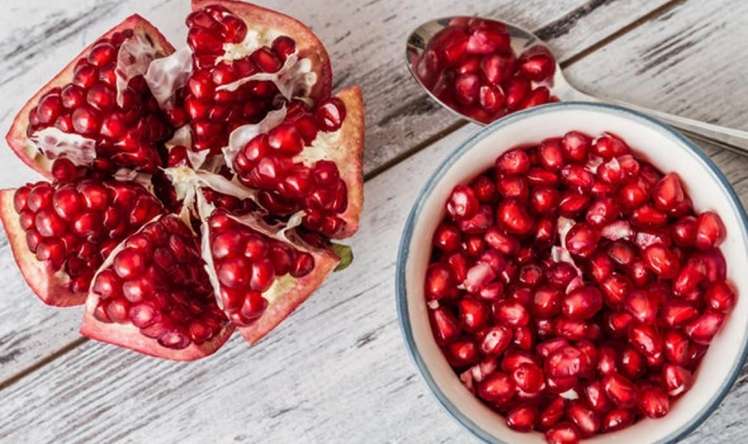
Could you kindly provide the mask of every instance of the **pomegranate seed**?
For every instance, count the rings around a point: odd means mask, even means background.
[[[716,213],[709,211],[699,214],[696,222],[695,245],[698,249],[707,250],[720,245],[724,239],[726,231],[723,223],[720,217]]]
[[[734,308],[736,296],[733,290],[725,281],[718,281],[711,285],[707,290],[705,294],[705,300],[707,305],[713,310],[724,313],[728,313]]]
[[[602,296],[600,292],[597,288],[590,286],[584,286],[573,291],[563,299],[562,311],[565,316],[573,320],[584,320],[593,317],[602,307]]]
[[[476,332],[486,324],[488,317],[488,312],[485,306],[479,301],[471,299],[461,299],[458,304],[461,323],[465,331],[472,332]]]
[[[456,219],[468,219],[475,215],[479,208],[479,203],[473,191],[470,187],[463,185],[458,185],[453,191],[449,201],[447,204],[447,211]]]
[[[635,418],[633,414],[630,410],[617,408],[606,413],[602,421],[602,431],[605,433],[616,431],[627,427],[633,423]]]
[[[570,423],[564,422],[559,422],[547,430],[545,434],[545,439],[548,444],[578,444],[581,435],[576,427]]]
[[[533,81],[542,81],[551,78],[555,71],[555,61],[548,50],[544,47],[540,46],[534,46],[526,50],[519,59],[519,68],[521,73],[527,78]]]
[[[684,330],[691,340],[699,344],[708,344],[720,329],[725,319],[724,314],[711,310],[707,310],[702,315],[686,324]]]
[[[659,418],[664,416],[670,411],[670,402],[667,394],[657,387],[645,387],[640,391],[639,398],[639,410],[646,416],[652,418]]]
[[[570,253],[586,258],[590,257],[595,250],[600,237],[600,233],[590,226],[584,223],[577,223],[567,232],[565,240],[566,246]]]
[[[609,399],[618,406],[624,408],[630,408],[636,405],[638,401],[638,393],[636,387],[628,379],[621,375],[614,372],[611,372],[603,377],[602,381],[604,390]]]
[[[495,372],[489,376],[478,386],[478,396],[486,401],[497,404],[505,404],[513,398],[516,392],[516,386],[511,377],[505,373],[499,372]]]
[[[494,326],[485,329],[478,333],[477,335],[480,351],[487,356],[496,356],[504,352],[508,348],[511,343],[513,338],[513,334],[510,328],[503,326]]]
[[[531,405],[521,405],[516,407],[515,407],[508,412],[506,418],[506,422],[507,426],[515,430],[523,432],[529,432],[534,428],[538,415],[537,409]]]
[[[524,78],[516,76],[509,80],[505,89],[506,103],[507,109],[511,111],[515,111],[523,107],[530,92],[530,82]]]
[[[532,230],[534,223],[533,219],[528,213],[524,206],[519,202],[515,200],[504,200],[499,206],[497,212],[497,219],[505,229],[511,233],[522,235],[527,234]]]
[[[452,283],[450,271],[444,264],[435,264],[431,266],[427,272],[426,285],[425,290],[426,294],[429,299],[440,299],[449,296],[452,291]]]
[[[444,345],[456,339],[460,333],[460,329],[456,320],[449,312],[442,308],[438,308],[430,312],[430,318],[436,340],[439,344]]]

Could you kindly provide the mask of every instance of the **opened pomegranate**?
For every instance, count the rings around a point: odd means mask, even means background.
[[[451,19],[448,25],[430,40],[421,56],[412,61],[412,69],[423,85],[427,88],[441,101],[457,111],[481,122],[487,123],[515,111],[559,100],[548,90],[553,84],[556,62],[548,49],[541,45],[530,47],[518,56],[511,47],[511,39],[504,24],[493,20],[464,17]]]
[[[30,286],[46,304],[61,306],[87,304],[81,334],[163,359],[193,360],[216,352],[237,328],[249,343],[256,343],[306,300],[334,269],[343,269],[352,258],[349,248],[330,241],[355,234],[363,201],[362,155],[364,138],[363,103],[358,87],[350,87],[331,97],[331,72],[327,52],[313,33],[294,18],[242,2],[193,0],[186,47],[177,51],[146,20],[134,15],[95,41],[22,108],[7,137],[10,146],[28,164],[51,180],[0,192],[0,213],[18,265]]]
[[[510,149],[499,156],[493,167],[455,187],[445,203],[444,217],[433,234],[433,249],[425,277],[425,297],[436,342],[466,387],[490,408],[504,416],[507,426],[518,431],[543,431],[548,442],[569,442],[625,428],[644,417],[658,418],[668,414],[673,403],[693,386],[702,356],[735,305],[738,294],[726,279],[726,264],[719,247],[728,233],[715,211],[696,212],[677,173],[664,174],[632,151],[625,141],[608,132],[594,138],[576,130],[534,145]]]

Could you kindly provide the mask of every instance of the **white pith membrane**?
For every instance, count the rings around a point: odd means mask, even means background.
[[[201,253],[218,306],[223,309],[223,302],[220,296],[220,285],[213,260],[208,220],[217,207],[206,200],[202,192],[204,188],[242,199],[254,199],[257,192],[218,174],[202,171],[196,171],[186,167],[165,168],[165,173],[174,185],[177,197],[182,203],[182,212],[178,216],[188,224],[191,217],[197,217],[201,223]],[[257,214],[233,215],[227,212],[227,216],[239,223],[271,239],[275,239],[290,245],[296,250],[313,254],[318,250],[304,242],[300,237],[294,235],[293,229],[301,224],[304,213],[300,211],[290,216],[289,220],[281,226],[271,226],[264,222]],[[297,279],[288,274],[276,276],[270,287],[261,294],[269,304],[293,288]]]
[[[234,91],[242,85],[251,81],[271,81],[286,100],[298,99],[309,103],[308,95],[317,81],[317,75],[312,69],[312,61],[306,58],[299,59],[298,52],[296,51],[287,57],[280,69],[274,73],[256,73],[217,87],[215,91]],[[185,47],[168,56],[152,61],[144,77],[152,93],[162,108],[168,107],[177,90],[185,87],[192,72],[192,51],[190,47]],[[236,128],[229,136],[238,140],[223,149],[227,165],[231,168],[233,159],[241,148],[255,135],[269,130],[281,123],[285,115],[285,106],[277,110],[270,111],[260,123],[243,125]],[[223,44],[224,54],[215,60],[216,65],[223,61],[230,62],[244,58],[263,47],[270,47],[274,39],[281,35],[273,31],[260,32],[255,30],[248,30],[243,42],[237,44],[227,43]],[[170,146],[182,145],[188,148],[192,147],[191,138],[183,140]],[[208,154],[202,154],[202,159],[189,160],[197,169]],[[185,127],[189,128],[189,124],[176,130],[178,131]],[[239,141],[244,141],[240,146]],[[252,137],[247,136],[254,133]]]
[[[127,87],[130,80],[137,76],[146,74],[151,63],[157,58],[158,52],[150,40],[143,35],[134,32],[133,36],[122,42],[118,51],[116,69],[115,67],[116,80],[117,104],[122,107],[123,101],[123,94]]]
[[[96,140],[74,133],[66,133],[56,127],[50,126],[37,131],[29,137],[26,150],[29,157],[39,161],[45,170],[49,170],[53,160],[62,157],[69,159],[72,163],[78,166],[91,166],[96,158]],[[159,53],[150,40],[143,35],[136,32],[132,36],[123,41],[117,53],[117,64],[115,69],[116,79],[116,99],[118,106],[122,105],[123,92],[132,78],[146,73],[150,64]]]
[[[144,78],[152,94],[162,108],[170,105],[176,91],[185,86],[192,72],[192,52],[189,46],[178,50],[168,56],[153,60],[148,67],[146,72]]]
[[[228,145],[222,149],[225,163],[232,172],[235,172],[233,168],[234,159],[243,148],[248,143],[259,134],[266,133],[283,122],[286,116],[286,109],[285,106],[277,110],[270,111],[259,123],[243,125],[238,127],[230,133],[229,138]]]

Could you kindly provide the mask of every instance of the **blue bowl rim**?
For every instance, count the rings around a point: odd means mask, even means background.
[[[587,110],[591,109],[613,114],[622,114],[657,131],[683,145],[688,153],[705,167],[727,195],[731,205],[742,221],[742,237],[745,244],[748,237],[748,218],[739,198],[726,177],[712,159],[691,141],[669,126],[639,112],[614,105],[586,102],[558,102],[511,114],[485,127],[464,142],[440,164],[420,191],[405,223],[398,251],[396,270],[396,307],[402,334],[409,354],[432,393],[447,412],[464,427],[477,437],[487,443],[505,444],[481,428],[465,415],[449,400],[436,383],[415,344],[407,306],[406,267],[414,227],[427,198],[452,165],[466,153],[495,130],[527,117],[551,112],[561,108]],[[748,357],[748,334],[743,339],[740,356],[734,363],[729,375],[717,391],[698,413],[686,424],[663,439],[659,443],[669,443],[676,442],[697,428],[718,408],[720,403],[732,387]]]

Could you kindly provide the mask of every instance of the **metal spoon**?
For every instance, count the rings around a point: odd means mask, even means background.
[[[567,81],[560,66],[556,62],[556,68],[551,90],[553,94],[563,101],[582,101],[605,102],[629,108],[654,117],[677,128],[692,137],[706,142],[748,156],[748,132],[707,123],[654,110],[612,99],[604,99],[595,97],[578,90]],[[434,35],[446,27],[453,20],[463,18],[468,19],[477,17],[462,17],[456,16],[432,20],[423,24],[414,30],[407,40],[406,55],[406,61],[412,75],[434,100],[457,115],[479,125],[486,124],[459,112],[443,102],[438,98],[424,85],[415,71],[414,65],[419,58]],[[526,49],[532,46],[541,45],[551,50],[546,44],[531,32],[517,26],[503,22],[511,38],[511,44],[516,54],[520,54]],[[493,20],[480,18],[489,21]]]

